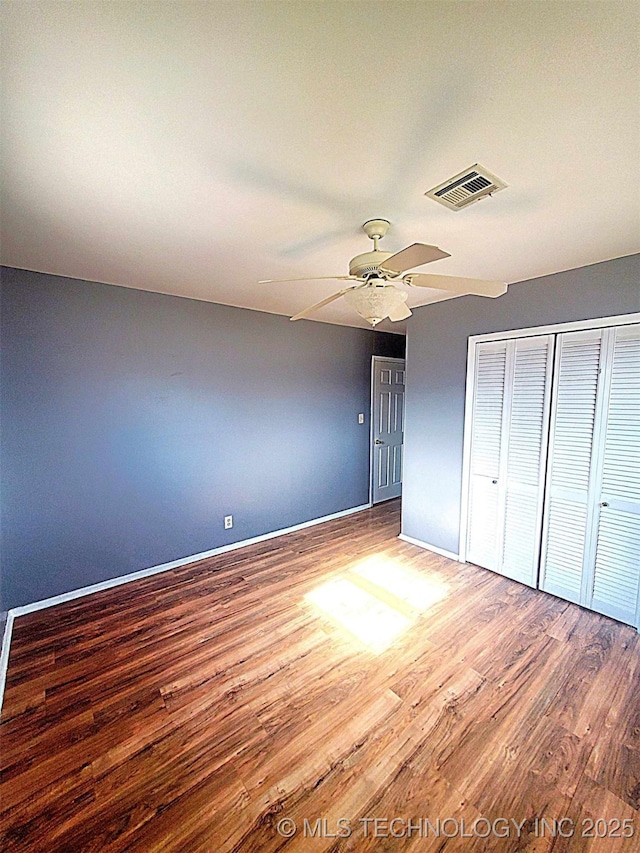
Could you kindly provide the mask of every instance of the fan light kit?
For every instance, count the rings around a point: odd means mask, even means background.
[[[369,279],[367,287],[348,290],[344,295],[347,302],[366,320],[374,327],[385,318],[392,314],[397,315],[403,314],[408,317],[411,313],[404,304],[409,294],[400,291],[394,286],[386,283],[381,279]]]
[[[420,243],[415,243],[396,253],[381,251],[377,242],[385,236],[390,226],[389,220],[373,219],[364,223],[363,229],[374,245],[373,251],[357,255],[349,262],[349,275],[272,280],[264,280],[258,283],[264,284],[279,281],[298,281],[328,279],[352,281],[356,282],[290,318],[294,321],[308,317],[314,312],[343,296],[349,305],[373,327],[388,317],[392,321],[401,321],[412,315],[406,304],[408,293],[398,288],[396,284],[430,288],[445,294],[437,296],[438,300],[472,294],[496,298],[506,292],[507,286],[504,282],[407,272],[415,267],[451,256],[436,246]]]

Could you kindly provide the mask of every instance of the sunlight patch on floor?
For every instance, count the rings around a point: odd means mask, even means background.
[[[449,590],[449,586],[438,579],[428,577],[398,562],[384,557],[375,556],[366,559],[350,570],[376,586],[390,593],[397,598],[405,602],[412,608],[422,613],[446,596]]]
[[[336,625],[344,629],[373,653],[379,654],[385,651],[416,622],[420,615],[448,594],[448,585],[437,579],[428,577],[390,558],[374,556],[359,562],[342,575],[323,584],[305,595],[305,599],[317,608]]]
[[[397,637],[404,633],[412,623],[411,618],[399,612],[370,593],[360,588],[357,584],[345,577],[339,577],[322,585],[304,597],[314,604],[335,622],[355,636],[374,653],[378,654],[387,649]]]

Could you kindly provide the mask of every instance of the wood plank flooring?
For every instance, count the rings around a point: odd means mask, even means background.
[[[0,846],[5,850],[71,853],[94,851],[241,853],[245,851],[477,851],[554,853],[640,851],[640,644],[635,630],[470,565],[461,565],[398,540],[398,501],[20,618],[15,622],[1,726]],[[382,652],[387,630],[398,634]],[[330,610],[319,609],[323,591]]]

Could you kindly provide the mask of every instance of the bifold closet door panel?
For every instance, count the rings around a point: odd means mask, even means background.
[[[547,491],[544,523],[543,554],[540,583],[541,589],[576,603],[585,603],[586,590],[584,584],[585,545],[592,520],[590,511],[593,489],[592,474],[597,404],[603,393],[601,366],[603,330],[559,334],[556,346],[554,397],[551,420]]]
[[[471,438],[467,556],[469,561],[536,587],[542,512],[543,481],[548,425],[551,367],[553,336],[537,336],[508,341],[481,343],[476,346]]]
[[[589,585],[591,596],[585,603],[594,610],[628,623],[638,625],[638,601],[640,582],[640,325],[635,325],[608,330],[606,367],[603,371],[607,388],[603,403],[606,415],[603,431],[601,471],[598,492],[595,496],[595,526],[596,530],[595,563]]]
[[[503,474],[504,487],[504,516],[502,522],[502,545],[501,563],[498,569],[504,575],[533,587],[537,587],[544,490],[544,472],[547,450],[553,340],[552,335],[518,339],[511,342],[513,367],[510,372],[511,390],[506,420]]]
[[[472,418],[467,541],[467,559],[476,565],[495,570],[498,563],[499,487],[507,346],[505,341],[478,344],[476,348]]]

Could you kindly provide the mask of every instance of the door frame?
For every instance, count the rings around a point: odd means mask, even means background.
[[[375,402],[374,395],[374,384],[376,365],[378,361],[389,361],[405,364],[405,390],[406,388],[406,358],[390,357],[385,356],[373,355],[371,360],[370,383],[370,415],[369,419],[370,423],[369,448],[369,504],[373,507],[373,487],[374,465],[374,406]]]
[[[461,505],[460,510],[459,541],[459,562],[466,562],[468,526],[472,424],[475,379],[476,347],[478,343],[561,333],[634,324],[640,322],[640,311],[628,314],[618,315],[540,326],[473,335],[468,338],[465,398]]]

